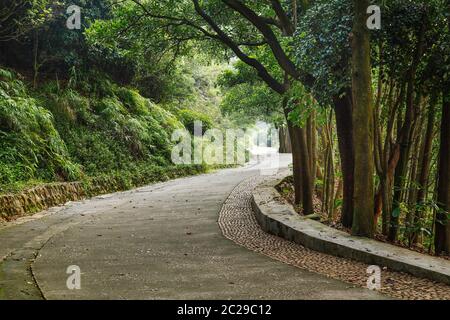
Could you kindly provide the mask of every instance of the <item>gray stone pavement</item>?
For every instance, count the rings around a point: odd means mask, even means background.
[[[222,170],[214,173],[179,179],[149,186],[130,191],[108,195],[54,209],[37,219],[25,219],[22,223],[0,227],[0,298],[7,299],[252,299],[384,299],[385,297],[375,292],[360,288],[285,264],[246,249],[223,237],[217,222],[219,212],[223,203],[234,187],[247,178],[258,174],[268,163],[264,163],[243,168]],[[66,284],[67,277],[66,270],[69,265],[78,265],[81,270],[81,290],[68,290]],[[282,167],[289,163],[289,155],[283,155]]]

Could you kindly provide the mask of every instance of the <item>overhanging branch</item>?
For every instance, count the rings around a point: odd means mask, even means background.
[[[287,15],[281,4],[278,0],[271,0],[271,3],[272,7],[281,23],[283,30],[284,34],[287,35],[291,35],[295,32],[295,28],[293,24]]]
[[[201,8],[198,0],[192,0],[196,11],[214,31],[218,36],[222,42],[230,48],[237,56],[240,60],[247,64],[255,69],[260,77],[275,91],[281,94],[285,93],[287,88],[273,77],[270,74],[264,66],[257,60],[246,55],[232,39],[221,29],[205,11]]]
[[[289,58],[281,46],[278,39],[272,30],[266,22],[258,15],[252,10],[243,3],[238,0],[224,0],[222,1],[232,9],[239,13],[246,19],[254,25],[262,34],[266,40],[273,53],[275,58],[282,69],[295,79],[298,79],[300,75],[297,69],[294,64]]]

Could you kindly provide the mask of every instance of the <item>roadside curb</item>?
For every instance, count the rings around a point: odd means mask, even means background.
[[[252,193],[252,206],[257,220],[262,229],[266,232],[296,243],[313,250],[328,254],[388,268],[395,271],[408,273],[418,277],[426,278],[431,280],[450,284],[450,261],[422,254],[400,247],[366,238],[354,237],[342,231],[327,226],[319,222],[304,218],[297,213],[292,206],[281,201],[281,197],[275,187],[287,174],[276,176],[256,187]]]

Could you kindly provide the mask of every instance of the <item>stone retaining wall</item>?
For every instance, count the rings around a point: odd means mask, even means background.
[[[51,207],[61,205],[71,201],[77,201],[103,194],[126,190],[131,188],[175,178],[203,173],[207,172],[208,168],[203,166],[185,166],[174,168],[162,168],[158,171],[140,176],[135,176],[131,184],[123,181],[120,177],[108,176],[92,178],[84,182],[53,183],[41,185],[24,191],[17,194],[10,194],[0,195],[0,220],[9,221],[22,216],[28,215],[45,210]]]
[[[305,218],[296,213],[292,206],[281,201],[281,196],[274,187],[285,177],[279,176],[255,188],[252,195],[252,206],[258,222],[263,230],[269,233],[286,239],[302,245],[313,250],[328,254],[351,259],[365,263],[386,267],[394,271],[405,272],[416,276],[450,284],[450,261],[422,254],[400,247],[366,238],[354,237],[345,232],[327,226],[319,222]]]
[[[18,217],[42,211],[54,206],[64,204],[70,201],[76,201],[84,199],[91,196],[107,193],[115,189],[114,184],[110,184],[106,179],[97,179],[88,184],[80,182],[62,183],[54,183],[38,186],[24,191],[18,194],[8,194],[0,196],[0,219],[5,220],[11,220]]]

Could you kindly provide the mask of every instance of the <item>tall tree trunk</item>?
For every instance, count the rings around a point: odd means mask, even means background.
[[[389,111],[389,115],[387,121],[387,127],[385,132],[384,145],[382,148],[380,159],[380,164],[381,168],[377,168],[378,173],[380,180],[380,185],[375,198],[376,200],[375,222],[382,212],[382,231],[383,235],[388,235],[389,229],[390,218],[392,211],[392,196],[391,192],[393,179],[395,171],[399,158],[400,148],[398,144],[392,145],[392,136],[396,119],[396,114],[399,107],[403,100],[404,85],[399,89],[399,93],[395,103],[393,100],[394,88],[392,83],[387,98],[387,107]],[[381,132],[377,134],[381,137]]]
[[[415,55],[410,68],[408,76],[408,81],[406,99],[406,111],[404,123],[399,132],[398,142],[400,145],[400,157],[396,168],[394,182],[394,195],[393,202],[394,208],[399,209],[401,201],[405,179],[405,175],[407,174],[408,158],[411,142],[411,137],[413,130],[417,104],[414,103],[414,96],[416,89],[415,83],[416,77],[416,72],[422,56],[424,48],[426,26],[425,22],[423,22],[418,34],[418,41]],[[400,213],[394,216],[391,216],[390,228],[388,238],[392,242],[396,240],[399,227],[399,219]],[[418,92],[417,95],[416,100],[420,101]]]
[[[434,135],[434,125],[436,110],[436,98],[432,96],[428,112],[428,117],[427,126],[423,140],[420,157],[421,165],[418,182],[419,190],[418,189],[417,199],[419,204],[424,204],[426,201],[428,191],[428,187],[431,163],[432,153],[432,147]],[[415,210],[413,223],[416,227],[423,216],[423,213],[421,209],[417,209],[419,210]],[[416,231],[412,233],[411,239],[413,243],[418,243],[419,237],[419,232]]]
[[[302,205],[305,215],[314,214],[313,197],[314,191],[312,177],[311,173],[310,160],[309,150],[307,142],[307,129],[304,128],[294,127],[294,133],[299,142],[301,156],[300,156],[302,171]]]
[[[300,205],[303,201],[303,193],[302,189],[303,184],[302,179],[301,157],[301,153],[298,139],[295,133],[295,128],[290,122],[288,125],[289,131],[291,138],[292,153],[293,165],[293,171],[294,193],[294,200],[295,204]]]
[[[417,129],[422,127],[423,118],[421,120],[421,124],[418,126],[416,126],[416,132],[413,139],[412,149],[410,163],[408,184],[407,192],[405,195],[405,200],[407,204],[408,209],[406,214],[405,223],[405,227],[404,236],[406,236],[408,240],[408,245],[411,247],[413,243],[412,238],[414,231],[415,226],[414,221],[414,214],[417,204],[418,193],[419,187],[419,179],[421,168],[420,150],[421,146],[421,131]]]
[[[352,111],[352,103],[351,90],[346,90],[346,93],[342,96],[337,96],[333,98],[334,109],[336,120],[336,125],[340,158],[342,175],[343,175],[343,200],[341,216],[341,222],[344,227],[351,228],[353,220],[353,198],[354,178],[354,174],[353,170],[354,166],[353,136]]]
[[[33,88],[37,89],[37,84],[39,72],[39,31],[37,28],[34,32],[33,43]]]
[[[390,227],[388,237],[388,239],[392,242],[396,240],[399,227],[399,221],[400,213],[399,213],[401,201],[407,174],[408,158],[409,154],[415,114],[414,109],[413,94],[414,96],[414,86],[412,78],[408,86],[407,101],[405,119],[403,125],[399,131],[399,135],[397,139],[400,151],[397,165],[395,169],[393,205],[398,210],[392,210],[398,214],[390,216]],[[402,118],[399,113],[399,118]]]
[[[317,135],[316,128],[315,111],[312,111],[312,112],[307,121],[307,141],[309,154],[311,175],[311,182],[314,187],[315,184],[316,173],[317,157],[316,151],[317,145]]]
[[[288,118],[290,112],[287,108],[287,98],[283,98],[282,105],[285,116],[287,122],[288,130],[291,142],[292,155],[293,163],[293,172],[294,194],[294,203],[298,205],[302,203],[303,197],[302,184],[301,162],[300,155],[301,155],[300,151],[300,147],[298,141],[295,136],[295,129],[292,123]]]
[[[313,200],[313,190],[309,156],[306,133],[306,129],[293,125],[289,119],[288,121],[288,116],[291,110],[288,110],[287,105],[287,99],[284,99],[283,104],[285,116],[288,122],[289,133],[291,138],[293,161],[294,187],[295,195],[295,204],[302,204],[303,211],[306,215],[314,213]]]
[[[290,138],[289,132],[287,127],[285,126],[280,126],[278,130],[279,132],[279,139],[280,145],[279,152],[282,153],[292,153]]]
[[[371,79],[370,46],[369,31],[366,27],[368,0],[353,0],[355,15],[353,27],[352,52],[352,79],[353,101],[353,132],[354,154],[354,209],[352,231],[353,235],[369,237],[373,237],[374,233],[374,179],[373,120],[373,113]]]
[[[315,188],[315,186],[317,174],[317,166],[318,160],[317,147],[318,143],[317,126],[317,122],[316,113],[315,110],[313,114],[312,133],[312,148],[313,152],[311,156],[310,156],[312,160],[312,166],[311,170],[312,174],[312,179],[313,191]]]
[[[324,192],[325,196],[324,198],[325,210],[327,213],[329,221],[332,221],[334,212],[335,190],[335,176],[334,172],[333,141],[333,121],[332,112],[330,112],[329,118],[326,125],[323,128],[324,133],[325,137],[324,141],[326,141],[325,146],[325,179],[323,180],[324,186]]]
[[[435,250],[436,254],[447,253],[445,254],[450,254],[450,222],[448,216],[450,212],[450,133],[450,96],[448,92],[444,91],[443,94],[443,100],[441,130],[440,152],[439,159],[438,188],[437,192],[438,196],[437,201],[441,210],[437,214],[435,226]]]
[[[296,28],[298,20],[298,14],[297,16],[298,7],[297,0],[292,0],[292,6],[293,18],[293,22],[294,28]]]

